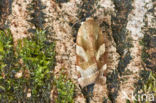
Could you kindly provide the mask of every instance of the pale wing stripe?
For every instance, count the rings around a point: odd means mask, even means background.
[[[78,81],[82,87],[82,88],[92,83],[94,83],[97,77],[97,76],[99,73],[97,70],[95,73],[90,75],[87,77],[83,77],[78,79]]]
[[[103,71],[105,71],[107,68],[107,64],[104,64],[101,69]]]
[[[97,52],[96,58],[97,62],[102,54],[103,55],[105,51],[105,44],[103,43],[99,48]]]
[[[81,75],[82,75],[84,71],[80,66],[76,66],[77,71],[79,71]]]
[[[96,41],[98,39],[98,35],[96,35]]]
[[[84,49],[80,46],[76,45],[76,54],[80,56],[87,62],[88,62],[88,57]]]
[[[90,66],[85,70],[84,71],[81,67],[77,66],[76,67],[79,72],[80,72],[82,77],[88,77],[88,76],[93,74],[97,71],[98,67],[97,69],[97,64],[94,64]]]
[[[100,72],[100,76],[103,76],[104,71],[107,69],[107,64],[104,64],[101,69]]]
[[[89,40],[88,39],[88,36],[86,32],[86,29],[83,28],[82,31],[83,31],[83,35],[82,36],[85,41]]]

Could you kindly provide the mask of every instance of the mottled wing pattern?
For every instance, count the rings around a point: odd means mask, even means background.
[[[101,69],[103,72],[107,67],[103,60],[100,60],[100,58],[104,55],[105,51],[105,48],[104,37],[100,28],[96,22],[92,18],[88,18],[86,21],[81,24],[81,28],[80,26],[78,33],[77,38],[76,44],[77,42],[76,49],[77,59],[76,64],[76,68],[79,73],[80,71],[80,75],[81,75],[78,80],[79,83],[81,87],[84,87],[90,84],[94,83],[99,75],[103,75],[103,73],[104,72],[100,73]]]

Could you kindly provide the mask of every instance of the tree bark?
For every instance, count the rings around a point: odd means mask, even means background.
[[[106,76],[96,82],[94,86],[93,95],[89,100],[92,103],[101,103],[105,102],[110,103],[126,103],[128,100],[133,103],[132,94],[133,93],[141,92],[139,81],[141,80],[144,81],[140,73],[152,71],[154,73],[156,73],[156,11],[156,2],[153,0],[87,0],[41,0],[37,1],[33,0],[14,0],[12,3],[11,0],[0,0],[0,28],[5,29],[6,27],[10,28],[13,35],[15,41],[24,37],[31,35],[32,31],[37,28],[47,30],[51,40],[56,42],[56,65],[54,71],[54,76],[59,76],[61,70],[63,69],[76,86],[75,90],[76,94],[75,99],[75,103],[86,103],[88,97],[82,93],[82,91],[77,81],[78,77],[78,73],[75,66],[76,62],[76,54],[75,48],[76,42],[75,42],[78,30],[81,24],[85,19],[89,17],[93,17],[100,26],[102,30],[105,37],[107,57],[108,59],[107,65],[108,65]],[[36,4],[32,7],[29,7],[32,3]],[[52,100],[54,96],[52,91],[51,98]],[[140,40],[144,42],[143,45],[140,44]],[[148,54],[148,57],[144,56],[144,53]]]

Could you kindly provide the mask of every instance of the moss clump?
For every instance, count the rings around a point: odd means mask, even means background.
[[[46,40],[46,36],[45,31],[39,30],[37,30],[34,36],[30,38],[25,38],[22,43],[20,40],[18,48],[18,53],[21,60],[22,58],[23,63],[25,66],[25,67],[30,74],[30,79],[29,77],[30,84],[29,86],[32,92],[32,98],[30,98],[34,101],[50,102],[50,97],[49,99],[50,93],[52,80],[52,76],[51,72],[54,67],[55,58],[54,60],[55,54],[54,49],[55,45],[53,42],[49,42]]]
[[[14,94],[13,96],[14,88],[13,90],[12,85],[14,85],[14,81],[12,79],[14,76],[13,75],[15,71],[12,68],[14,63],[13,63],[15,59],[14,55],[13,46],[13,39],[11,34],[9,30],[4,30],[6,31],[0,31],[0,102],[9,102],[13,100],[14,100]]]
[[[147,80],[143,86],[143,91],[146,93],[155,93],[154,95],[156,96],[156,73],[153,73],[151,70],[149,76]]]
[[[11,64],[13,60],[13,39],[11,34],[9,30],[5,30],[7,31],[0,31],[0,70],[3,71],[3,70],[7,65],[11,65]],[[11,59],[8,58],[12,57],[11,58]]]
[[[156,98],[156,73],[155,73],[151,71],[141,71],[140,75],[142,79],[143,80],[139,80],[139,84],[138,82],[139,86],[137,86],[137,90],[138,89],[136,93],[137,94],[136,97],[137,97],[137,101],[141,100],[141,102],[145,102],[146,101],[146,103],[152,103],[150,101],[146,100],[142,99],[140,96],[140,95],[145,94],[152,94],[154,98],[155,96]],[[138,93],[138,90],[142,91],[140,92],[142,93]],[[133,102],[136,103],[136,101]]]
[[[25,38],[21,40],[18,41],[18,44],[15,51],[13,51],[13,41],[11,33],[9,31],[3,32],[5,31],[0,31],[0,83],[0,102],[5,103],[29,102],[32,103],[49,103],[50,101],[50,94],[52,82],[53,81],[51,73],[54,67],[55,59],[55,53],[54,49],[55,47],[55,43],[47,41],[45,31],[41,30],[37,30],[35,34],[30,38]]]
[[[56,100],[56,103],[74,103],[74,98],[73,100],[74,94],[74,85],[71,80],[70,80],[63,74],[61,74],[59,78],[55,80],[56,84],[57,92],[58,92],[58,96]]]

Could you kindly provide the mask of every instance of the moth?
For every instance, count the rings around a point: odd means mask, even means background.
[[[105,63],[105,59],[103,58],[105,53],[105,47],[104,36],[102,33],[102,31],[99,26],[97,22],[92,18],[87,18],[85,22],[82,23],[78,31],[76,42],[76,68],[80,75],[78,79],[78,82],[82,88],[96,82],[96,81],[98,77],[103,75],[103,71],[105,71],[107,67],[107,66]]]

